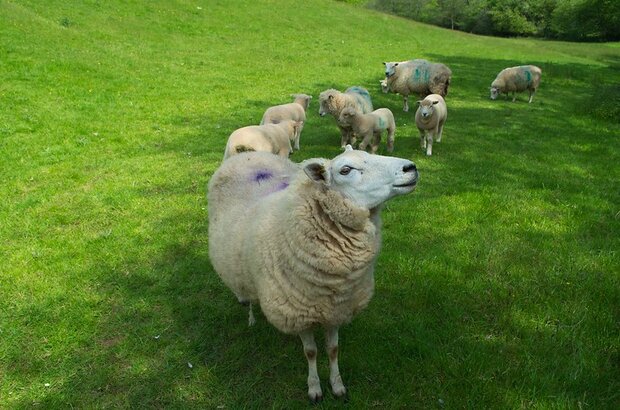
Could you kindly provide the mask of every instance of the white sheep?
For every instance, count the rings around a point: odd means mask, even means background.
[[[452,71],[445,65],[440,63],[433,63],[423,59],[416,59],[402,62],[384,62],[386,79],[380,81],[383,93],[394,92],[403,96],[403,109],[406,113],[409,110],[408,99],[409,94],[417,94],[422,98],[430,94],[438,94],[444,97],[448,94],[448,90],[451,80]]]
[[[322,92],[319,96],[319,115],[324,116],[330,113],[338,122],[341,112],[344,108],[351,107],[365,114],[373,111],[372,101],[368,92],[365,88],[357,86],[353,86],[346,89],[344,93],[334,89],[329,89]],[[341,147],[344,148],[346,144],[355,144],[355,137],[351,127],[337,123],[341,133]]]
[[[332,159],[310,159],[298,165],[284,158],[262,152],[243,153],[224,161],[211,178],[208,187],[209,257],[216,272],[242,303],[250,302],[250,325],[253,321],[252,302],[258,302],[267,320],[282,332],[300,336],[308,363],[308,396],[314,403],[323,397],[317,370],[317,349],[314,339],[314,329],[320,325],[325,329],[332,391],[338,397],[347,394],[338,368],[338,329],[366,307],[374,292],[374,265],[380,249],[380,211],[384,202],[393,197],[411,192],[416,186],[418,175],[415,165],[409,160],[369,154],[346,146],[345,152]]]
[[[277,124],[270,124],[247,126],[236,130],[229,136],[225,150],[224,160],[238,153],[249,151],[261,151],[270,152],[287,158],[293,151],[291,143],[295,138],[297,131],[301,124],[299,122],[291,120],[286,120]]]
[[[415,117],[416,125],[420,133],[420,140],[422,149],[426,149],[426,155],[431,157],[432,151],[433,137],[436,137],[437,142],[441,142],[443,127],[447,118],[447,106],[442,96],[437,94],[432,94],[427,96],[424,100],[418,101],[419,106],[416,112]]]
[[[393,114],[388,108],[381,108],[367,114],[362,114],[353,108],[349,107],[342,110],[339,119],[340,124],[350,126],[355,134],[363,139],[359,145],[359,150],[365,150],[369,143],[371,146],[371,153],[376,153],[378,148],[382,133],[387,130],[387,151],[392,153],[394,144],[395,122]]]
[[[294,140],[294,150],[300,150],[300,135],[306,120],[306,112],[309,106],[312,96],[305,94],[293,94],[291,95],[294,99],[292,103],[285,104],[269,107],[265,112],[260,123],[261,125],[266,124],[276,124],[286,120],[292,120],[301,122]]]
[[[529,90],[529,99],[528,103],[531,103],[534,95],[540,83],[542,71],[539,67],[532,65],[524,65],[504,69],[500,72],[492,83],[490,89],[490,99],[496,100],[500,93],[505,93],[508,99],[508,92],[513,92],[513,103],[516,99],[516,93]]]

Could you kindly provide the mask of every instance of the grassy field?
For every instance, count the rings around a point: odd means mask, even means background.
[[[397,123],[395,155],[416,161],[422,181],[414,194],[391,201],[383,212],[384,244],[376,269],[377,292],[369,307],[341,331],[340,366],[350,396],[347,405],[328,394],[319,408],[457,408],[616,409],[620,401],[620,44],[563,43],[522,39],[497,39],[448,31],[332,1],[259,0],[159,1],[0,1],[0,408],[306,408],[306,364],[299,339],[279,334],[259,313],[257,326],[248,329],[246,313],[214,273],[208,258],[206,183],[221,161],[227,136],[238,127],[258,123],[266,106],[288,102],[290,93],[303,92],[314,96],[300,145],[292,160],[339,154],[339,133],[332,118],[318,117],[318,94],[325,89],[362,85],[370,90],[375,107],[389,107],[395,114]],[[422,155],[412,113],[404,113],[400,96],[380,94],[383,62],[418,57],[441,61],[453,69],[453,84],[447,99],[449,114],[442,143],[434,146],[431,159]],[[543,71],[542,86],[531,105],[523,94],[516,102],[488,100],[488,87],[501,68],[524,63],[539,65]],[[326,393],[327,358],[321,350],[319,370]]]

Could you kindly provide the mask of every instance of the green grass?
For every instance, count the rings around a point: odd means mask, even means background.
[[[321,408],[618,408],[620,404],[620,142],[619,112],[620,46],[616,44],[579,44],[520,39],[497,39],[444,30],[333,1],[210,1],[206,2],[0,1],[0,408],[102,408],[135,407],[178,408],[306,408],[306,366],[299,339],[280,334],[259,315],[256,327],[246,328],[246,312],[214,274],[208,258],[206,184],[221,160],[227,136],[236,128],[258,122],[267,106],[289,101],[290,93],[302,92],[314,95],[296,161],[318,156],[333,157],[339,152],[339,134],[332,118],[318,118],[318,94],[325,89],[361,85],[370,89],[375,107],[390,107],[398,120],[394,155],[415,160],[422,178],[417,192],[390,202],[384,210],[384,244],[376,269],[377,292],[370,306],[341,332],[341,370],[351,398],[346,406],[327,394]],[[427,159],[420,150],[412,113],[404,113],[400,96],[380,94],[381,61],[402,60],[421,56],[448,64],[454,72],[444,139]],[[539,65],[543,71],[542,86],[531,105],[522,94],[516,103],[488,98],[489,83],[503,67],[524,63]],[[327,391],[326,354],[321,354],[319,370]]]

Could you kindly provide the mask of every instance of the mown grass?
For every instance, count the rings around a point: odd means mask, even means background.
[[[332,1],[239,1],[196,2],[0,1],[0,308],[0,408],[124,407],[211,408],[302,408],[307,406],[305,390],[306,366],[298,339],[279,334],[259,315],[256,327],[246,328],[246,314],[215,275],[208,260],[205,185],[221,160],[226,138],[237,127],[258,122],[266,106],[288,101],[290,92],[305,92],[315,96],[296,160],[338,154],[338,132],[331,118],[318,118],[318,94],[325,89],[362,85],[370,90],[376,107],[390,107],[398,118],[395,155],[415,160],[422,178],[416,193],[390,202],[384,211],[384,245],[376,268],[377,295],[367,310],[341,330],[341,369],[351,397],[346,406],[328,395],[321,407],[438,408],[617,408],[620,403],[620,222],[618,93],[620,54],[618,44],[577,44],[518,39],[496,39],[443,30]],[[379,94],[382,61],[424,57],[449,64],[454,73],[444,142],[435,146],[433,158],[424,158],[412,120],[398,96]],[[488,100],[487,88],[499,69],[521,63],[538,64],[543,70],[542,87],[531,105],[522,95],[516,103]],[[326,382],[326,358],[322,354],[320,372]]]

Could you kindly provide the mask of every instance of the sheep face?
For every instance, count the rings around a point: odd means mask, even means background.
[[[336,94],[336,90],[328,90],[321,93],[319,97],[319,115],[322,117],[328,114],[333,112],[332,107],[332,102],[334,99]]]
[[[491,87],[490,90],[490,97],[492,100],[496,100],[498,97],[500,93],[500,92],[499,88],[495,87]]]
[[[409,193],[414,190],[418,179],[418,173],[414,163],[404,159],[369,154],[365,151],[355,150],[348,144],[344,152],[331,160],[319,159],[307,160],[303,165],[304,171],[312,180],[338,192],[361,208],[372,209],[393,197]]]
[[[425,119],[427,119],[431,118],[434,112],[435,107],[434,106],[440,102],[436,100],[430,101],[432,100],[424,100],[418,101],[419,106],[419,112],[421,116]]]
[[[397,62],[385,62],[383,63],[385,66],[385,72],[386,78],[388,78],[395,74],[395,70],[399,63]]]

